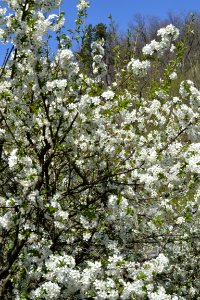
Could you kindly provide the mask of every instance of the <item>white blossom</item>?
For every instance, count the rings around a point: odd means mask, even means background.
[[[106,99],[106,100],[113,99],[115,94],[114,93],[113,91],[109,90],[104,92],[103,92],[101,96]]]
[[[177,73],[176,72],[172,72],[169,76],[169,77],[171,80],[175,80],[177,77]]]
[[[141,61],[137,59],[132,58],[130,62],[129,62],[127,66],[128,70],[132,71],[136,76],[140,76],[142,77],[146,75],[148,70],[150,67],[150,62],[147,60]]]
[[[84,0],[80,0],[77,5],[78,10],[81,11],[89,7],[90,5],[90,3],[88,1]]]
[[[12,168],[17,164],[18,160],[17,154],[18,150],[19,149],[14,149],[10,154],[8,161],[9,167]]]

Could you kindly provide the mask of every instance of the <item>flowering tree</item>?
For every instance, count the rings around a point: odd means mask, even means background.
[[[199,208],[200,188],[199,184],[200,144],[199,104],[200,93],[191,81],[181,82],[179,95],[173,95],[173,83],[176,78],[176,70],[180,63],[181,44],[177,42],[179,31],[172,24],[158,31],[158,40],[144,46],[141,60],[132,58],[126,69],[116,75],[116,81],[109,86],[105,85],[106,67],[103,58],[104,53],[103,40],[92,43],[93,76],[89,77],[79,71],[79,64],[70,48],[69,38],[60,31],[65,21],[62,14],[58,16],[49,12],[60,5],[60,0],[6,0],[10,10],[0,8],[0,37],[2,42],[10,41],[13,46],[1,70],[0,101],[0,241],[0,299],[143,299],[158,300],[196,299],[200,293],[199,276],[199,233],[200,227]],[[135,92],[148,73],[167,51],[173,54],[159,82],[148,85],[142,95]],[[52,56],[48,43],[49,30],[55,31],[58,38],[58,52]],[[88,1],[82,0],[77,4],[79,25],[89,5]]]

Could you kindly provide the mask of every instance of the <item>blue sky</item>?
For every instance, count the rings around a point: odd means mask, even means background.
[[[200,1],[196,0],[133,0],[91,0],[91,6],[88,11],[88,15],[87,24],[91,24],[95,25],[101,22],[105,23],[109,23],[108,17],[111,13],[113,18],[119,26],[119,31],[124,31],[127,29],[128,25],[136,14],[140,14],[143,16],[155,16],[164,19],[171,13],[179,16],[183,16],[190,12],[194,12],[195,11],[200,12]],[[77,0],[63,0],[63,4],[61,9],[65,11],[66,15],[66,22],[67,28],[72,28],[74,23],[73,23],[76,18],[76,8]],[[2,47],[0,44],[0,64],[2,63],[6,50],[7,46]]]
[[[91,0],[91,6],[88,12],[88,19],[87,23],[96,24],[102,22],[108,22],[108,16],[112,13],[113,18],[119,26],[119,29],[126,30],[129,22],[133,19],[134,15],[139,13],[143,16],[156,16],[162,18],[167,18],[168,13],[172,13],[176,15],[184,16],[189,12],[200,11],[200,1],[196,0],[137,0]],[[75,0],[63,0],[63,8],[70,24],[75,14],[75,8],[77,1]]]

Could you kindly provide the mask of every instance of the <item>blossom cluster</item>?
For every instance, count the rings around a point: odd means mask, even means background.
[[[84,10],[90,6],[90,3],[88,1],[84,0],[80,0],[78,4],[77,3],[77,7],[79,11],[83,11]]]
[[[151,43],[144,46],[142,50],[143,54],[149,56],[147,55],[152,56],[155,52],[160,54],[161,55],[167,50],[174,51],[174,46],[173,42],[177,40],[179,36],[179,31],[176,27],[171,24],[163,28],[159,29],[156,35],[161,37],[161,41],[159,42],[155,40],[151,41]]]
[[[107,67],[104,61],[104,40],[100,40],[102,41],[93,42],[91,46],[92,50],[92,56],[93,64],[92,62],[93,74],[94,74],[97,81],[101,81],[102,78],[104,78],[107,72]]]
[[[150,67],[151,66],[149,61],[147,60],[141,61],[138,59],[136,59],[132,58],[128,64],[127,66],[128,70],[132,71],[136,76],[138,76],[142,77],[148,74],[147,73],[147,72]]]

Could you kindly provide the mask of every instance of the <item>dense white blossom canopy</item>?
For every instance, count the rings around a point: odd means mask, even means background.
[[[158,41],[153,41],[143,48],[143,59],[132,58],[125,69],[117,74],[115,83],[110,85],[105,84],[107,68],[104,58],[104,39],[92,43],[92,76],[83,73],[75,55],[66,42],[70,39],[61,32],[65,17],[48,13],[60,5],[61,0],[5,0],[11,10],[0,8],[0,39],[2,43],[12,42],[13,48],[0,75],[0,269],[0,295],[1,299],[61,299],[140,299],[159,300],[198,299],[200,292],[199,278],[200,188],[199,182],[200,170],[200,92],[190,80],[181,83],[179,95],[172,95],[171,84],[177,79],[176,56],[179,30],[172,25],[158,30]],[[155,56],[159,59],[167,51],[171,51],[173,56],[169,71],[165,73],[153,92],[146,91],[142,97],[134,89],[148,74]],[[47,36],[50,30],[60,34],[58,52],[50,55]],[[77,5],[79,20],[83,17],[89,2],[80,0]],[[124,78],[130,80],[124,88]]]

